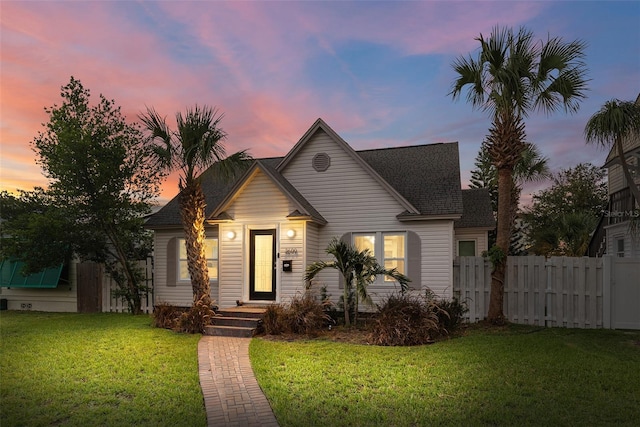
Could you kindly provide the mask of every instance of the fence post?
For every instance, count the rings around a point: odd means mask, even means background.
[[[602,270],[603,278],[602,282],[603,290],[602,288],[603,296],[603,328],[611,329],[611,303],[612,271],[612,261],[613,261],[611,256],[603,256],[603,265]]]

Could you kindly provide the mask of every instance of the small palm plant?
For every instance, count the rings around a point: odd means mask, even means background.
[[[407,290],[410,279],[395,269],[386,269],[380,265],[368,249],[360,251],[355,247],[337,238],[333,238],[326,249],[326,253],[334,257],[335,261],[319,261],[307,266],[305,279],[308,283],[316,277],[319,272],[327,268],[338,270],[344,279],[343,300],[343,305],[345,320],[345,326],[351,326],[349,311],[349,296],[353,290],[354,282],[356,287],[355,292],[355,316],[357,321],[358,303],[359,299],[370,303],[371,299],[367,292],[368,285],[374,282],[376,277],[382,275],[390,277],[399,283],[403,292]]]

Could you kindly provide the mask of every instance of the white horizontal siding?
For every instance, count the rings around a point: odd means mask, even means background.
[[[221,307],[235,306],[237,300],[249,301],[249,238],[251,229],[276,229],[276,251],[281,256],[277,259],[276,278],[276,301],[284,301],[304,289],[302,280],[305,266],[305,252],[304,243],[305,223],[301,221],[290,221],[285,217],[297,208],[266,175],[258,170],[245,186],[227,210],[235,221],[221,225],[220,282],[220,291],[219,298]],[[282,263],[285,259],[293,261],[293,272],[282,272]],[[227,230],[233,230],[237,235],[232,241],[226,237]],[[291,229],[296,234],[290,239],[285,233]]]
[[[193,302],[193,290],[190,282],[186,281],[175,281],[169,283],[167,274],[170,262],[177,267],[178,260],[177,239],[184,239],[184,234],[181,228],[170,230],[156,230],[154,234],[154,305],[163,304],[167,304],[181,306],[191,306]],[[214,300],[217,300],[218,288],[218,282],[211,282],[211,295]],[[217,228],[207,227],[205,234],[209,238],[213,238],[217,237]],[[168,259],[168,252],[169,244],[176,245],[175,255],[172,259]],[[176,239],[172,243],[171,239]]]
[[[453,253],[454,257],[458,255],[458,242],[472,240],[476,242],[476,256],[480,256],[484,251],[488,250],[488,234],[486,230],[479,230],[472,228],[467,228],[463,229],[455,229],[455,244],[453,248]]]
[[[328,221],[327,225],[320,227],[317,240],[318,250],[318,259],[327,260],[332,259],[324,251],[331,239],[349,232],[404,231],[411,230],[417,233],[421,239],[422,253],[422,279],[421,288],[428,286],[438,295],[451,295],[453,252],[453,221],[441,221],[400,222],[395,217],[406,209],[397,200],[336,142],[323,131],[318,131],[288,164],[282,173],[319,212]],[[338,273],[334,271],[326,271],[319,274],[316,281],[318,287],[325,285],[336,302],[343,291],[338,287]],[[312,158],[318,153],[327,153],[331,158],[331,166],[324,172],[316,172],[312,167]],[[377,294],[389,292],[387,285],[372,285],[371,290]]]

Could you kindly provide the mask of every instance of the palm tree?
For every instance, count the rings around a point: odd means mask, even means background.
[[[487,40],[481,35],[475,39],[481,43],[477,58],[460,56],[452,65],[458,76],[454,82],[450,95],[455,101],[460,97],[463,89],[467,88],[467,101],[475,108],[488,113],[492,119],[487,138],[489,154],[498,174],[498,196],[496,245],[492,250],[494,263],[488,320],[497,324],[504,322],[503,305],[505,268],[511,233],[510,213],[514,170],[526,147],[526,139],[524,119],[533,111],[553,112],[562,107],[567,112],[578,111],[580,100],[585,97],[587,79],[584,58],[585,43],[581,41],[566,43],[559,38],[549,38],[545,41],[535,42],[533,33],[521,27],[515,35],[512,29],[495,27]]]
[[[520,197],[523,185],[530,182],[540,181],[552,177],[548,164],[548,158],[542,155],[539,150],[534,144],[527,142],[519,160],[513,171],[513,184],[511,198],[510,218],[511,224],[511,234],[515,233],[519,227],[516,222]],[[484,140],[475,161],[476,169],[471,172],[471,188],[485,188],[489,191],[494,217],[497,212],[498,198],[497,171],[488,152],[488,142]],[[489,236],[489,247],[495,242],[495,231],[490,231]],[[511,241],[509,255],[514,254],[516,242]]]
[[[640,191],[629,169],[625,156],[623,145],[623,141],[627,138],[635,137],[640,139],[640,95],[635,102],[629,101],[622,101],[615,99],[605,102],[601,109],[590,118],[585,127],[585,135],[587,143],[595,143],[608,148],[614,146],[623,171],[624,177],[628,184],[629,188],[637,203],[640,203]]]
[[[402,289],[406,290],[409,279],[395,269],[386,269],[380,266],[367,249],[359,251],[353,246],[337,238],[332,238],[325,252],[334,257],[335,261],[318,261],[308,266],[306,270],[305,279],[308,283],[316,277],[318,273],[326,268],[331,268],[339,271],[344,280],[343,299],[343,305],[345,320],[345,326],[351,326],[349,311],[349,298],[353,288],[354,280],[356,284],[356,317],[357,315],[357,302],[359,297],[366,301],[370,301],[366,287],[380,275],[385,275],[393,278],[400,283]]]
[[[158,159],[159,166],[169,172],[176,170],[180,171],[179,187],[180,191],[179,200],[181,219],[185,234],[188,270],[190,276],[194,298],[194,306],[199,305],[211,306],[211,302],[209,277],[205,249],[205,229],[204,225],[206,205],[199,174],[216,163],[218,174],[228,174],[246,165],[249,156],[244,150],[227,157],[223,143],[227,135],[219,125],[223,117],[215,108],[197,106],[189,108],[184,115],[178,111],[176,115],[177,127],[175,131],[170,129],[166,123],[166,118],[162,117],[152,108],[147,108],[147,112],[138,116],[149,133],[150,142],[153,146]]]

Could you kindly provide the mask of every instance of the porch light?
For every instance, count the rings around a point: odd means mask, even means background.
[[[295,236],[295,230],[291,229],[289,229],[286,233],[287,237],[292,238]]]
[[[235,238],[236,234],[233,230],[229,230],[231,231],[228,231],[226,235],[229,240],[233,240]]]

